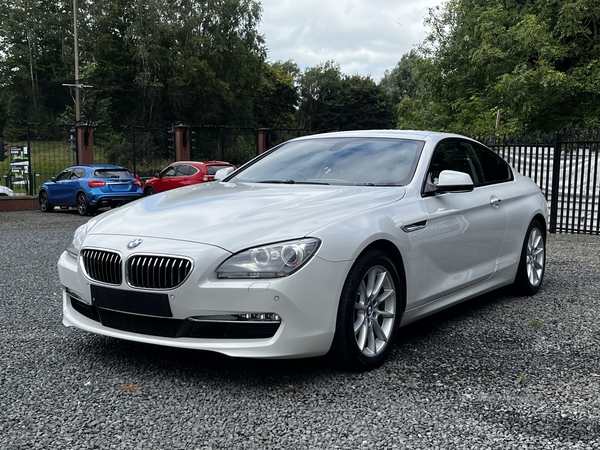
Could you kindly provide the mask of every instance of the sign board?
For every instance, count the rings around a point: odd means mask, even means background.
[[[17,185],[28,184],[29,180],[29,165],[27,164],[19,165],[15,165],[11,164],[12,184]]]
[[[10,161],[11,165],[14,163],[18,163],[27,162],[29,165],[29,154],[27,146],[10,146]]]
[[[10,146],[10,161],[12,180],[12,184],[19,185],[29,184],[29,180],[30,164],[28,146]]]

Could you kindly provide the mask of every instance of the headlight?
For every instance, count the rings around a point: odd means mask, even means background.
[[[255,279],[284,277],[290,275],[304,265],[316,252],[320,244],[320,240],[312,238],[273,244],[249,249],[232,256],[217,269],[218,278],[237,279]]]
[[[79,227],[75,232],[71,242],[66,249],[67,252],[75,258],[79,257],[78,256],[88,229],[88,224],[84,224]]]

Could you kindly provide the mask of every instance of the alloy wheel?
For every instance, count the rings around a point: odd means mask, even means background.
[[[526,262],[527,275],[529,282],[532,286],[537,286],[541,283],[541,279],[543,274],[545,259],[544,239],[540,230],[536,228],[533,228],[529,236],[527,245]]]
[[[360,284],[356,297],[354,311],[354,333],[357,346],[363,355],[369,357],[378,356],[388,344],[393,331],[397,304],[393,281],[385,267],[377,265],[373,267],[366,272]]]

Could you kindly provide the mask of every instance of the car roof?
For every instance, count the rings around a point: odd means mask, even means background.
[[[170,166],[178,164],[187,164],[196,166],[199,165],[232,165],[231,163],[222,161],[217,161],[213,160],[211,161],[200,162],[198,161],[177,161],[170,164],[168,165]]]
[[[327,138],[353,137],[364,138],[400,138],[418,140],[438,140],[449,137],[465,137],[457,134],[419,130],[357,130],[353,131],[342,131],[325,133],[305,136],[294,139],[295,140]]]
[[[93,170],[100,169],[116,169],[129,170],[124,167],[116,165],[106,164],[93,164],[89,165],[75,165],[67,167],[68,168],[88,168]]]

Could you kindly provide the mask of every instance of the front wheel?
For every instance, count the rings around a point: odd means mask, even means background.
[[[82,192],[81,192],[77,195],[76,204],[78,213],[82,216],[85,216],[91,213],[91,209],[89,205],[89,202],[86,195]]]
[[[374,369],[382,364],[388,356],[403,313],[403,296],[399,278],[394,265],[386,254],[378,250],[373,250],[359,257],[350,271],[343,288],[339,305],[334,339],[330,353],[341,366],[350,370],[362,371]]]
[[[528,296],[533,295],[539,291],[545,272],[545,261],[546,235],[545,230],[538,220],[533,220],[529,226],[526,235],[514,284],[515,293]]]
[[[154,188],[150,186],[150,187],[145,188],[144,192],[144,196],[148,196],[156,194]]]

